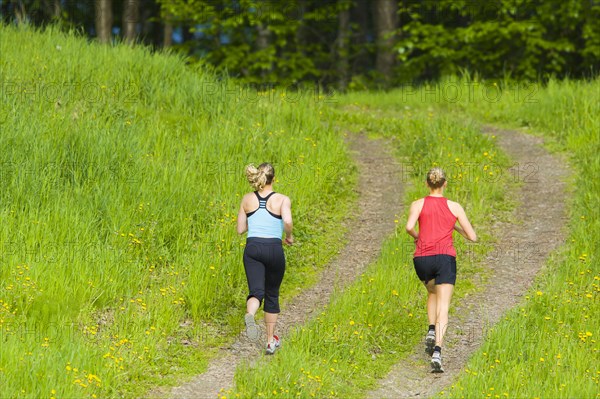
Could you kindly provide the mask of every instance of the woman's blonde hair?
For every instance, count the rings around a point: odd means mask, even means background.
[[[446,181],[446,177],[444,172],[441,168],[437,167],[433,167],[435,168],[430,169],[427,174],[427,182],[428,186],[434,189],[436,189],[443,186],[443,185]]]
[[[261,191],[265,186],[272,183],[275,174],[273,166],[269,163],[262,163],[257,168],[252,164],[246,165],[245,173],[248,181],[255,191]]]

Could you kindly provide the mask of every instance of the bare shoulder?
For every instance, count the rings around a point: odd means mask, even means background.
[[[424,198],[421,198],[416,200],[411,203],[411,208],[415,207],[413,208],[421,209],[424,203]]]
[[[462,207],[459,203],[454,201],[448,200],[447,202],[449,208],[454,215],[456,215],[464,211]]]
[[[277,202],[281,202],[282,203],[286,201],[290,201],[290,198],[287,196],[283,194],[276,192],[273,197],[274,197],[273,200],[274,198]]]
[[[286,195],[279,193],[275,193],[271,198],[267,206],[272,210],[279,214],[283,211],[285,204],[290,204],[289,199]]]
[[[242,203],[247,203],[250,199],[255,198],[255,194],[252,192],[248,193],[246,193],[242,198]]]
[[[258,202],[254,193],[252,192],[246,194],[242,197],[241,204],[244,208],[248,208],[254,204]]]
[[[413,217],[414,218],[419,217],[420,214],[423,208],[424,202],[424,198],[422,198],[412,202],[409,209],[409,218]]]

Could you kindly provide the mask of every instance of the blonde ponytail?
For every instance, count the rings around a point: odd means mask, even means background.
[[[267,163],[263,163],[257,168],[252,164],[246,165],[245,173],[248,181],[255,191],[261,191],[267,184],[271,184],[274,176],[274,169],[271,164]]]
[[[427,183],[431,188],[435,189],[441,187],[446,181],[446,177],[444,172],[441,168],[437,167],[433,167],[435,168],[430,169],[427,174]]]

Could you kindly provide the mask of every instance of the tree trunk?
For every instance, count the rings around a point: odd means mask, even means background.
[[[375,0],[373,3],[373,13],[376,35],[377,54],[376,57],[376,69],[380,74],[383,80],[385,86],[389,85],[392,78],[392,69],[394,64],[395,56],[393,49],[395,43],[395,39],[394,35],[398,25],[398,19],[397,15],[398,7],[397,0]]]
[[[111,43],[111,34],[113,18],[112,9],[112,0],[95,0],[95,19],[96,31],[98,39],[101,43]]]
[[[61,4],[60,0],[54,0],[53,14],[54,18],[59,19],[61,16]]]
[[[306,35],[306,31],[304,25],[304,16],[306,9],[306,1],[304,0],[297,1],[294,15],[288,15],[288,18],[295,18],[298,25],[295,36],[296,44],[298,50],[299,48],[299,52],[304,55],[304,48]]]
[[[338,33],[337,42],[338,72],[338,87],[341,92],[346,90],[348,83],[348,68],[349,64],[348,59],[349,51],[348,47],[350,30],[350,12],[348,8],[340,11],[338,15]]]
[[[137,35],[136,31],[139,20],[139,0],[125,0],[123,4],[124,4],[123,15],[123,37],[125,42],[132,44],[135,42]]]
[[[164,48],[168,48],[172,46],[173,26],[168,20],[166,20],[164,26],[163,47]]]
[[[260,23],[256,26],[257,32],[257,40],[256,42],[258,50],[262,50],[267,48],[269,44],[270,31],[268,27],[264,27],[262,23]]]
[[[367,45],[369,41],[369,26],[370,16],[368,0],[356,0],[351,12],[352,21],[356,23],[357,27],[357,30],[352,39],[353,46],[357,49],[357,53],[353,56],[352,69],[352,75],[356,75],[364,73],[368,70],[372,64],[371,58],[367,49]]]
[[[16,20],[18,25],[21,25],[25,23],[27,19],[27,12],[25,8],[25,5],[21,2],[19,2],[19,3],[15,5],[14,11]]]
[[[61,7],[60,0],[44,0],[43,5],[44,3],[44,12],[48,19],[52,19],[56,20],[60,18],[61,14]]]
[[[271,31],[269,30],[268,26],[264,27],[262,23],[260,23],[256,26],[257,32],[257,36],[256,43],[258,51],[264,50],[268,48]],[[261,78],[265,78],[266,74],[272,69],[272,64],[267,68],[261,68]]]
[[[139,21],[137,31],[138,41],[142,41],[145,44],[151,45],[153,48],[157,48],[162,45],[163,37],[163,25],[159,22],[160,18],[160,6],[155,1],[149,0],[140,0],[139,5]]]

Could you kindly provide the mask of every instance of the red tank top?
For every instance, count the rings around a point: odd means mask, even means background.
[[[419,225],[419,235],[414,256],[428,256],[442,254],[456,257],[456,251],[453,245],[452,234],[457,218],[453,215],[448,206],[448,200],[444,197],[438,197],[428,196],[424,198],[424,203],[418,219]]]

